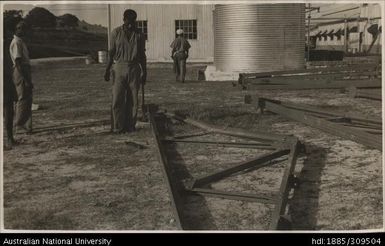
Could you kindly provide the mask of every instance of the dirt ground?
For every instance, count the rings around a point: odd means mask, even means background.
[[[39,64],[33,67],[33,76],[35,85],[34,100],[41,108],[33,113],[34,127],[38,132],[32,135],[16,135],[23,143],[10,151],[4,152],[4,225],[6,229],[61,230],[177,230],[149,123],[140,122],[136,133],[124,135],[113,135],[109,133],[108,121],[110,116],[111,83],[102,81],[104,67],[98,64],[90,65],[68,62]],[[306,153],[297,159],[296,172],[301,184],[291,193],[289,210],[295,230],[357,230],[382,228],[383,217],[382,184],[382,153],[377,150],[334,136],[272,114],[259,115],[254,106],[244,104],[243,95],[257,92],[242,91],[230,82],[212,82],[196,81],[199,65],[188,66],[187,83],[175,83],[170,64],[165,64],[150,65],[146,90],[146,100],[170,111],[178,111],[200,120],[220,126],[238,127],[253,132],[258,131],[294,135],[306,145]],[[184,200],[184,210],[191,230],[266,230],[273,206],[247,202],[189,196]],[[166,145],[170,163],[174,167],[177,178],[184,182],[267,152],[259,150],[188,144],[181,143]],[[294,102],[321,106],[337,112],[355,112],[368,116],[381,117],[381,102],[366,99],[352,98],[338,90],[304,90],[300,91],[258,91],[259,96]],[[227,178],[212,185],[216,189],[254,193],[269,193],[278,191],[285,160],[280,160],[277,164]],[[173,124],[168,134],[199,132],[199,129],[180,124]],[[234,138],[214,134],[194,139],[217,140],[238,140]],[[60,126],[73,125],[73,127],[60,130],[51,130],[50,126]],[[81,127],[75,125],[95,121],[97,123]]]

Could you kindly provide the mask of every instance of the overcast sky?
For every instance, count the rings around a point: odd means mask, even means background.
[[[4,4],[4,10],[23,10],[24,16],[33,8],[37,6],[42,7],[47,9],[55,15],[57,16],[62,15],[68,13],[72,14],[76,16],[81,20],[84,20],[91,24],[99,24],[107,27],[107,4],[47,4],[43,5],[41,4],[37,5],[25,4]]]

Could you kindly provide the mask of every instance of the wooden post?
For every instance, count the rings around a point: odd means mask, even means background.
[[[107,29],[108,33],[108,46],[107,50],[109,50],[111,41],[111,30],[112,32],[111,27],[111,7],[109,3],[107,6],[107,25],[108,31]]]
[[[348,39],[347,35],[348,37],[347,23],[347,19],[345,19],[344,22],[344,50],[346,54],[348,51]]]
[[[307,36],[307,61],[311,60],[310,59],[310,41],[311,43],[310,36],[310,25],[311,11],[310,7],[311,9],[310,2],[308,6],[309,10],[309,13],[307,19],[308,17],[307,33],[308,31]]]

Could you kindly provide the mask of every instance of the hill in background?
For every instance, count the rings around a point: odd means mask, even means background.
[[[106,34],[107,36],[107,28],[101,25],[91,24],[90,24],[83,20],[82,20],[78,22],[78,29],[82,31],[87,32],[101,34]]]
[[[107,28],[100,25],[96,25],[90,24],[83,20],[79,20],[75,15],[69,14],[65,14],[60,16],[56,16],[46,9],[39,7],[35,7],[26,15],[24,19],[31,27],[31,31],[27,36],[28,46],[31,58],[59,57],[78,56],[90,55],[96,59],[98,50],[107,50],[108,37],[107,36]],[[14,24],[18,22],[11,19],[20,20],[22,17],[22,11],[14,10],[8,10],[4,12],[4,22],[13,23],[4,28],[14,29]]]

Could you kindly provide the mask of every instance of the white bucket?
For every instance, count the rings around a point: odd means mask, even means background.
[[[103,64],[107,63],[107,52],[105,51],[98,51],[98,62]]]
[[[94,62],[91,56],[87,56],[85,59],[85,63],[88,65],[94,63]]]

